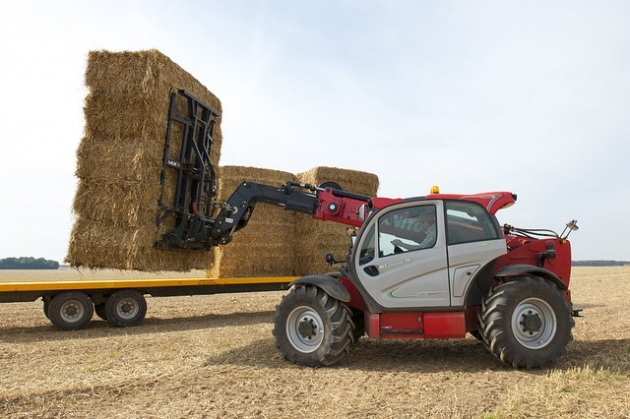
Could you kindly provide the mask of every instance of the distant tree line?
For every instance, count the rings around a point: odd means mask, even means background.
[[[630,261],[624,261],[602,260],[586,260],[584,261],[572,261],[572,266],[587,266],[594,267],[615,266],[621,266],[630,265]]]
[[[0,269],[58,269],[60,264],[56,261],[48,260],[43,258],[23,257],[17,258],[8,258],[0,259]]]

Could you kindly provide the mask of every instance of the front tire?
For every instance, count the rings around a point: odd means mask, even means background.
[[[284,297],[276,309],[273,334],[276,338],[276,345],[281,352],[284,358],[296,364],[313,367],[332,365],[345,356],[352,341],[353,325],[351,321],[351,313],[346,304],[332,297],[321,289],[313,285],[301,285],[295,287]]]
[[[575,323],[571,315],[571,309],[564,296],[554,284],[539,277],[524,277],[499,285],[491,290],[483,303],[479,331],[487,348],[503,362],[518,368],[545,368],[554,362],[558,357],[566,352],[566,347],[573,338],[571,330]]]

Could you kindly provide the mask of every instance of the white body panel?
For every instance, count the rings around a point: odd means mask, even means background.
[[[355,258],[355,269],[360,283],[378,304],[387,309],[462,306],[471,281],[482,267],[497,257],[506,253],[506,242],[500,234],[491,240],[478,241],[447,246],[447,235],[443,201],[421,201],[396,206],[391,210],[385,209],[365,227],[365,232],[357,244],[358,248],[364,250],[374,248],[373,256],[361,260]],[[403,242],[414,232],[408,219],[401,221],[405,216],[414,217],[413,213],[422,213],[429,208],[434,208],[437,228],[437,239],[432,247],[406,250],[401,253],[394,253],[390,241],[399,237],[390,231],[393,224],[400,221],[397,229],[404,232]],[[374,234],[369,234],[372,228]]]
[[[452,306],[463,306],[465,297],[470,284],[479,269],[498,257],[507,253],[505,239],[494,240],[453,245],[448,247],[449,265],[449,276],[451,280],[451,287],[452,293],[450,302]]]

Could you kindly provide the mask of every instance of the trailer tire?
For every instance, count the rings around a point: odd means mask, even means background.
[[[82,292],[71,291],[58,294],[50,301],[48,309],[48,318],[55,327],[61,330],[76,330],[81,329],[88,325],[92,318],[94,309],[93,304],[89,296]]]
[[[140,292],[133,290],[121,290],[113,293],[107,300],[105,304],[105,314],[110,325],[117,327],[128,327],[137,325],[144,319],[147,308],[146,300]]]
[[[295,286],[282,300],[276,308],[273,334],[276,338],[276,345],[285,359],[296,364],[313,367],[326,366],[336,363],[347,354],[350,344],[353,340],[352,334],[354,329],[351,319],[351,311],[344,303],[332,297],[320,288],[313,285],[308,284]]]
[[[571,315],[571,309],[564,296],[552,282],[536,276],[528,276],[519,278],[499,285],[491,290],[483,302],[479,331],[487,348],[501,361],[516,368],[544,368],[555,362],[558,357],[566,352],[566,346],[573,338],[571,330],[575,323]]]

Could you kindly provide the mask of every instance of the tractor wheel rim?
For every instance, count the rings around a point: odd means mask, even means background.
[[[294,309],[288,316],[286,326],[287,337],[294,348],[304,353],[310,353],[316,351],[320,346],[323,341],[324,335],[324,325],[320,315],[310,307],[301,306]]]
[[[529,349],[541,349],[548,345],[556,334],[557,324],[556,316],[550,305],[546,302],[537,298],[530,298],[523,301],[516,307],[512,316],[512,329],[515,337],[521,345]]]
[[[62,306],[60,311],[60,315],[63,320],[67,323],[77,323],[82,319],[85,314],[85,307],[80,301],[76,300],[67,300]]]
[[[139,306],[133,298],[123,298],[117,305],[117,312],[120,317],[126,319],[130,319],[137,315],[139,311]]]

